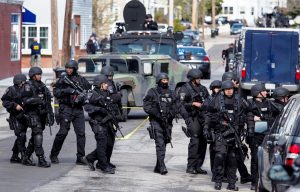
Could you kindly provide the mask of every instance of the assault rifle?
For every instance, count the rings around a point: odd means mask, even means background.
[[[238,130],[237,130],[235,125],[232,125],[232,120],[229,115],[227,111],[224,111],[223,114],[228,122],[228,126],[231,132],[234,133],[235,145],[235,146],[238,150],[238,151],[243,159],[245,158],[245,155],[242,149],[243,144],[241,139],[239,135],[238,134]]]
[[[117,108],[117,105],[112,103],[113,102],[107,102],[103,105],[105,105],[105,107],[108,112],[108,117],[110,121],[111,119],[112,124],[115,126],[116,130],[118,130],[123,138],[124,138],[124,136],[121,130],[121,127],[119,126],[119,122],[117,118],[117,116],[121,116],[121,114],[117,114],[117,113],[121,113],[120,112],[119,108]]]
[[[66,74],[67,73],[62,73],[63,79],[65,83],[69,85],[74,89],[76,94],[78,94],[78,95],[75,100],[75,103],[78,103],[82,101],[85,101],[87,97],[87,94],[85,90],[80,86],[78,82],[75,82],[68,78]]]

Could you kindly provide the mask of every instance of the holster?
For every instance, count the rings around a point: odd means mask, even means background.
[[[191,133],[189,131],[186,127],[182,126],[182,130],[189,139],[191,137]]]
[[[17,130],[17,123],[15,119],[10,117],[11,118],[8,118],[6,119],[9,124],[10,129],[13,130]]]
[[[155,139],[155,134],[154,129],[151,125],[147,127],[147,129],[149,133],[150,139]]]

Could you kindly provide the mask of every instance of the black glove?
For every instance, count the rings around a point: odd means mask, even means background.
[[[69,87],[65,89],[63,89],[63,91],[64,93],[69,94],[74,94],[75,93],[75,89],[74,89],[70,87]]]

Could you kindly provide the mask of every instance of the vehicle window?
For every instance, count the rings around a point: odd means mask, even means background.
[[[206,53],[204,49],[198,48],[197,49],[191,48],[178,48],[178,55],[183,55],[187,52],[189,52],[193,55],[198,56],[202,56],[206,55]]]
[[[113,67],[115,72],[118,73],[139,73],[139,64],[137,60],[133,59],[126,59],[128,60],[122,59],[111,59],[110,62],[110,66]]]
[[[106,66],[106,59],[83,59],[78,61],[79,65],[79,71],[85,73],[85,72],[92,73],[99,73],[104,66]]]
[[[168,74],[169,72],[169,66],[168,68],[169,64],[170,63],[161,63],[161,72],[166,73]]]
[[[274,134],[285,134],[289,132],[287,131],[291,131],[292,127],[291,127],[294,123],[295,118],[297,117],[297,113],[299,112],[299,108],[300,106],[295,106],[295,103],[296,99],[293,99],[288,103],[283,112],[278,120],[278,123],[275,123],[273,127],[274,127]],[[294,108],[295,107],[297,108]]]

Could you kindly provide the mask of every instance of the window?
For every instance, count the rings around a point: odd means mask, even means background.
[[[11,60],[19,60],[20,58],[20,41],[19,43],[20,35],[20,15],[18,14],[12,14],[11,17],[11,43],[10,54]]]
[[[48,33],[48,27],[40,27],[40,42],[42,46],[43,49],[48,49],[48,36],[49,38]]]
[[[22,27],[22,49],[25,49],[26,41],[26,28],[24,27]]]
[[[233,7],[229,7],[229,14],[233,14]]]
[[[37,27],[28,27],[28,44],[27,48],[30,48],[30,45],[34,42],[34,38],[37,38]]]
[[[228,14],[228,7],[224,7],[223,12],[224,14]]]
[[[254,15],[254,7],[251,7],[251,15]]]
[[[245,7],[240,7],[240,14],[245,14]]]
[[[168,65],[169,67],[169,63],[161,63],[161,72],[166,73],[168,74],[169,70]]]

